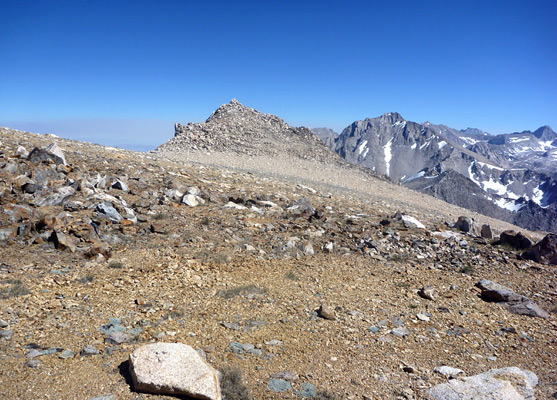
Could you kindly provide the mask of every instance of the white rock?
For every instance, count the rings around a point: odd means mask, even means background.
[[[426,322],[430,321],[430,317],[427,315],[423,313],[420,313],[416,315],[417,318],[422,321],[426,321]]]
[[[490,370],[484,373],[466,378],[449,380],[449,382],[438,385],[428,390],[427,395],[433,400],[535,400],[533,388],[538,384],[538,377],[532,372],[515,367],[508,367],[506,368]]]
[[[45,151],[49,152],[54,155],[60,158],[61,159],[63,164],[66,165],[67,165],[65,158],[65,157],[62,151],[56,143],[52,143],[52,144],[45,148]]]
[[[202,198],[196,195],[191,194],[187,194],[182,198],[182,203],[183,203],[189,206],[194,207],[198,206],[200,204],[204,204],[205,202]]]
[[[436,231],[431,234],[434,236],[434,237],[442,239],[455,239],[459,237],[459,234],[455,232],[449,231],[442,231],[444,232],[438,231]]]
[[[232,208],[240,210],[245,210],[248,208],[246,207],[241,205],[230,201],[224,207],[228,208]]]
[[[425,229],[425,226],[419,221],[415,218],[411,216],[405,215],[402,216],[402,221],[404,225],[408,228],[412,228]]]
[[[169,188],[168,188],[163,191],[164,195],[171,199],[176,201],[180,201],[183,198],[184,194],[183,192],[176,188],[171,189]]]
[[[135,390],[158,394],[186,395],[194,398],[206,400],[222,400],[217,371],[212,367],[190,346],[180,343],[154,343],[137,348],[130,356],[130,370],[134,384]]]
[[[187,194],[196,195],[196,196],[200,194],[200,190],[197,187],[193,186],[194,187],[189,187],[187,190]]]
[[[434,368],[434,372],[438,373],[444,376],[451,378],[451,377],[455,377],[460,374],[464,374],[464,371],[460,369],[447,366],[439,366],[441,367],[436,367]]]
[[[20,156],[23,158],[27,158],[29,154],[29,153],[26,148],[20,145],[17,149],[15,154]]]

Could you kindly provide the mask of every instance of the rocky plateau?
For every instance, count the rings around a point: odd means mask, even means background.
[[[235,101],[218,109],[204,124],[176,125],[176,137],[151,153],[139,153],[0,127],[0,393],[4,399],[171,399],[188,394],[207,399],[481,399],[545,399],[557,396],[557,283],[556,279],[557,241],[554,235],[529,231],[390,182],[379,174],[350,164],[329,150],[308,128],[292,128],[278,117],[262,114]],[[204,368],[191,371],[183,365],[193,360]],[[198,392],[183,387],[190,377]]]

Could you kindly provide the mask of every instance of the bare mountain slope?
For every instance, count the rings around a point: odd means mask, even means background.
[[[237,154],[274,156],[280,153],[286,153],[302,159],[316,160],[321,162],[344,163],[325,146],[309,128],[301,127],[292,127],[276,116],[262,113],[246,106],[233,99],[228,103],[221,106],[203,123],[189,123],[185,125],[177,123],[175,127],[175,137],[157,148],[154,152],[163,153],[173,153],[201,151],[206,152],[232,152]]]

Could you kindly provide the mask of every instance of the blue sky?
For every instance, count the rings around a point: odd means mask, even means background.
[[[3,0],[0,4],[0,126],[137,149],[153,148],[173,137],[173,123],[202,122],[214,109],[233,98],[262,112],[278,115],[293,126],[327,126],[339,131],[355,120],[397,111],[410,121],[443,123],[456,128],[476,127],[492,133],[533,130],[546,123],[557,130],[557,1],[365,1],[341,2],[315,1],[222,1],[50,1]]]

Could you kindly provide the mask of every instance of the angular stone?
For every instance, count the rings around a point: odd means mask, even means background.
[[[401,337],[405,337],[411,334],[411,332],[408,328],[404,327],[400,327],[392,330],[391,332],[394,336]]]
[[[334,320],[336,319],[334,310],[331,308],[327,306],[322,304],[319,308],[317,312],[320,317],[324,319],[330,320]]]
[[[447,366],[442,366],[438,367],[435,367],[433,371],[449,378],[454,378],[458,375],[464,373],[464,371],[460,369]]]
[[[535,302],[531,301],[525,301],[521,302],[508,304],[508,309],[511,313],[520,315],[524,315],[534,317],[544,318],[548,318],[549,316],[548,312],[540,308]]]
[[[536,262],[545,264],[550,265],[557,265],[557,234],[548,234],[539,242],[522,254],[522,257]]]
[[[183,198],[184,194],[183,192],[176,188],[168,188],[163,191],[165,196],[174,201],[179,201]]]
[[[99,352],[95,347],[88,345],[90,346],[85,346],[80,353],[81,356],[90,356],[99,354]]]
[[[51,241],[54,242],[56,248],[60,250],[64,250],[68,249],[72,252],[75,252],[76,248],[75,240],[70,236],[58,231],[54,231],[51,236]]]
[[[112,184],[112,188],[124,191],[124,192],[128,192],[129,190],[129,188],[127,184],[123,181],[119,179]]]
[[[67,349],[63,351],[57,356],[61,359],[68,359],[73,358],[76,354],[75,352],[69,349]]]
[[[97,206],[97,211],[107,216],[111,221],[116,223],[120,223],[123,219],[122,215],[108,202],[104,202],[106,203],[99,203]]]
[[[429,286],[425,286],[418,291],[418,295],[423,298],[426,299],[434,301],[438,298],[437,290],[432,286],[427,285]]]
[[[186,395],[194,398],[206,400],[221,400],[220,387],[216,370],[204,361],[196,350],[186,344],[178,343],[155,343],[140,347],[130,354],[130,370],[134,384],[135,390],[158,394]]]
[[[506,303],[508,310],[514,314],[525,315],[535,317],[548,318],[549,314],[538,306],[538,305],[526,296],[519,295],[513,292],[509,288],[487,280],[482,280],[476,284],[482,291],[481,295],[483,299],[489,301],[502,302]]]
[[[430,321],[430,317],[427,315],[423,313],[420,313],[415,316],[419,319],[419,320],[427,322]]]
[[[478,399],[501,400],[534,400],[534,388],[538,382],[537,376],[532,372],[520,369],[516,367],[508,367],[506,368],[490,370],[484,373],[466,378],[449,380],[449,382],[437,385],[427,391],[427,395],[433,400],[474,400]]]
[[[481,226],[481,231],[480,233],[483,238],[487,239],[491,239],[493,238],[493,234],[490,225],[486,224],[485,224]]]
[[[425,226],[419,221],[415,218],[411,216],[405,215],[401,215],[401,219],[405,227],[410,228],[425,229]]]
[[[114,345],[118,345],[123,343],[127,343],[132,342],[133,338],[130,334],[123,332],[110,332],[105,339],[105,343],[111,344]]]
[[[473,225],[474,223],[472,218],[464,216],[459,216],[457,221],[454,225],[454,228],[466,233],[469,233],[473,231]]]
[[[481,296],[484,300],[498,302],[519,302],[528,300],[526,296],[519,295],[513,292],[508,288],[504,286],[486,279],[483,279],[477,283],[476,286],[481,289]]]
[[[196,195],[192,194],[187,194],[182,198],[182,203],[183,203],[191,207],[195,207],[201,204],[203,204],[206,202],[202,198]]]
[[[76,190],[70,186],[64,186],[62,187],[55,188],[53,192],[49,193],[43,194],[43,192],[39,193],[35,200],[34,203],[37,207],[56,206],[62,204],[75,194]]]
[[[38,163],[49,160],[57,164],[61,164],[66,165],[66,161],[63,153],[56,143],[52,143],[52,144],[45,148],[44,149],[34,148],[28,156],[28,160],[32,162]]]
[[[22,158],[27,158],[29,154],[29,153],[26,148],[20,145],[19,145],[16,150],[15,155],[19,156]]]
[[[530,248],[533,244],[531,240],[525,236],[520,232],[516,233],[516,232],[512,230],[508,230],[501,233],[500,238],[497,244],[502,245],[506,245],[511,247],[517,250],[524,250]]]
[[[270,379],[268,383],[267,389],[271,391],[278,392],[285,392],[292,389],[291,383],[285,380],[281,379]]]

